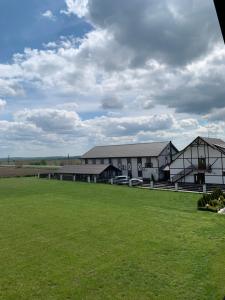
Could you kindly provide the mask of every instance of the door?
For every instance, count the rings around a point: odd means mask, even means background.
[[[198,184],[205,184],[205,174],[203,173],[199,173],[194,175],[195,177],[195,183]]]
[[[166,180],[166,181],[170,179],[170,171],[164,171],[164,180]]]

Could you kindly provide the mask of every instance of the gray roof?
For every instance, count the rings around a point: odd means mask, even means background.
[[[53,173],[64,174],[76,174],[93,175],[99,175],[109,167],[115,168],[107,164],[92,164],[88,164],[86,165],[69,165],[61,167],[60,169]]]
[[[88,158],[121,158],[126,157],[156,157],[160,155],[160,154],[170,142],[154,142],[150,143],[129,144],[121,145],[98,146],[97,146],[93,148],[82,156],[83,159]]]
[[[200,138],[210,145],[213,146],[219,147],[221,148],[225,148],[225,143],[222,139],[214,138],[204,137],[200,137]]]

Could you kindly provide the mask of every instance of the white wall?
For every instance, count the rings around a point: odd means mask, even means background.
[[[143,157],[142,160],[142,170],[143,176],[141,177],[146,178],[150,180],[152,173],[156,181],[157,180],[159,179],[158,168],[158,159],[154,157],[151,158],[151,160],[153,167],[151,168],[145,168],[146,160],[147,160],[146,157]],[[138,177],[138,169],[137,158],[135,157],[136,158],[131,158],[132,172],[132,177]],[[128,171],[127,158],[122,158],[121,161],[122,170],[121,168],[122,175],[128,175]],[[114,166],[119,169],[118,158],[112,158],[111,161],[113,166]],[[96,159],[96,164],[101,164],[101,159]],[[109,159],[104,159],[104,163],[107,164],[109,163]],[[92,159],[89,159],[87,160],[88,164],[92,164]],[[85,160],[83,158],[82,163],[83,164],[85,164]]]

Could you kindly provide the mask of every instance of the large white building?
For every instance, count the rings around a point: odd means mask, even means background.
[[[95,147],[86,153],[82,157],[82,164],[109,164],[117,168],[121,171],[121,174],[126,175],[130,177],[137,177],[146,179],[150,179],[154,178],[155,181],[166,179],[169,179],[169,173],[166,171],[164,171],[165,167],[169,165],[172,161],[173,156],[179,152],[174,145],[170,142],[153,142],[151,143],[147,143],[131,144],[121,145],[99,146]]]
[[[200,137],[198,137],[181,151],[178,153],[173,161],[170,165],[170,181],[174,183],[177,182],[187,183],[206,184],[225,184],[225,142],[220,139]]]

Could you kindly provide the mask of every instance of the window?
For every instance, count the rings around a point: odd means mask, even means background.
[[[142,177],[142,168],[143,170],[142,165],[142,158],[138,157],[140,158],[137,158],[137,165],[138,177]]]
[[[112,160],[113,159],[109,158],[109,164],[112,164]]]
[[[142,177],[143,175],[142,171],[139,170],[138,173],[138,177]]]
[[[147,157],[146,159],[145,168],[152,168],[153,166],[152,162],[151,161],[151,157]]]
[[[101,159],[101,164],[104,164],[104,159]]]
[[[92,159],[92,164],[96,164],[96,159]]]
[[[127,166],[128,174],[131,174],[131,176],[127,175],[130,177],[132,176],[132,171],[131,173],[132,169],[132,165],[131,158],[127,158]]]
[[[137,163],[140,164],[142,164],[142,158],[138,157],[137,159]]]
[[[225,171],[223,171],[222,174],[222,176],[225,176]]]
[[[88,159],[85,159],[85,164],[88,164]]]
[[[122,170],[122,160],[119,158],[117,162],[118,166],[119,169]]]
[[[205,170],[206,168],[206,158],[199,158],[198,161],[198,169],[201,170]]]

